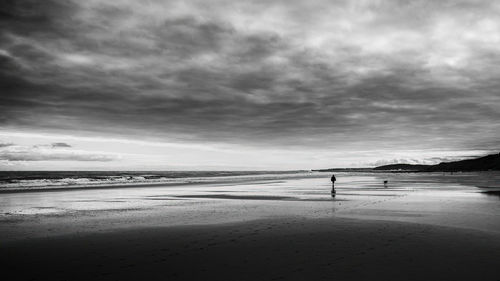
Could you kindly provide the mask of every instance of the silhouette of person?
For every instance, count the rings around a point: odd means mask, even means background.
[[[332,184],[332,188],[331,193],[332,197],[335,197],[336,192],[335,189],[335,184],[336,178],[334,174],[332,174],[331,179]]]

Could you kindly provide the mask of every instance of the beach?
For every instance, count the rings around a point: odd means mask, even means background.
[[[2,280],[99,281],[178,281],[266,281],[271,280],[500,281],[500,0],[403,1],[399,0],[302,1],[152,0],[143,1],[9,0],[0,3],[0,269]]]
[[[457,174],[429,173],[337,173],[337,197],[330,198],[329,174],[270,180],[256,180],[221,183],[203,183],[191,185],[65,190],[1,194],[1,262],[4,269],[20,280],[314,280],[499,280],[500,234],[499,173],[490,172]],[[382,184],[383,180],[389,180],[387,188]]]

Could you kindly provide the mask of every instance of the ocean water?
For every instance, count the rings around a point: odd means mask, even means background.
[[[65,188],[101,186],[128,185],[169,184],[204,183],[208,182],[225,181],[270,179],[286,177],[307,176],[313,173],[306,171],[139,171],[31,171],[0,171],[0,190],[40,189],[49,188]]]

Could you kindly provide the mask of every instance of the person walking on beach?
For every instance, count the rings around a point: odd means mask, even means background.
[[[335,184],[336,178],[334,174],[332,174],[331,179],[332,185],[331,196],[334,197],[335,197],[336,192],[335,189]]]

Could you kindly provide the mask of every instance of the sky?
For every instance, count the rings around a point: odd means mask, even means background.
[[[483,155],[500,151],[500,1],[368,0],[327,1],[261,0],[250,1],[222,0],[201,1],[71,0],[5,0],[0,3],[0,170],[275,170],[341,167],[365,167],[396,163],[418,163],[431,164]]]

